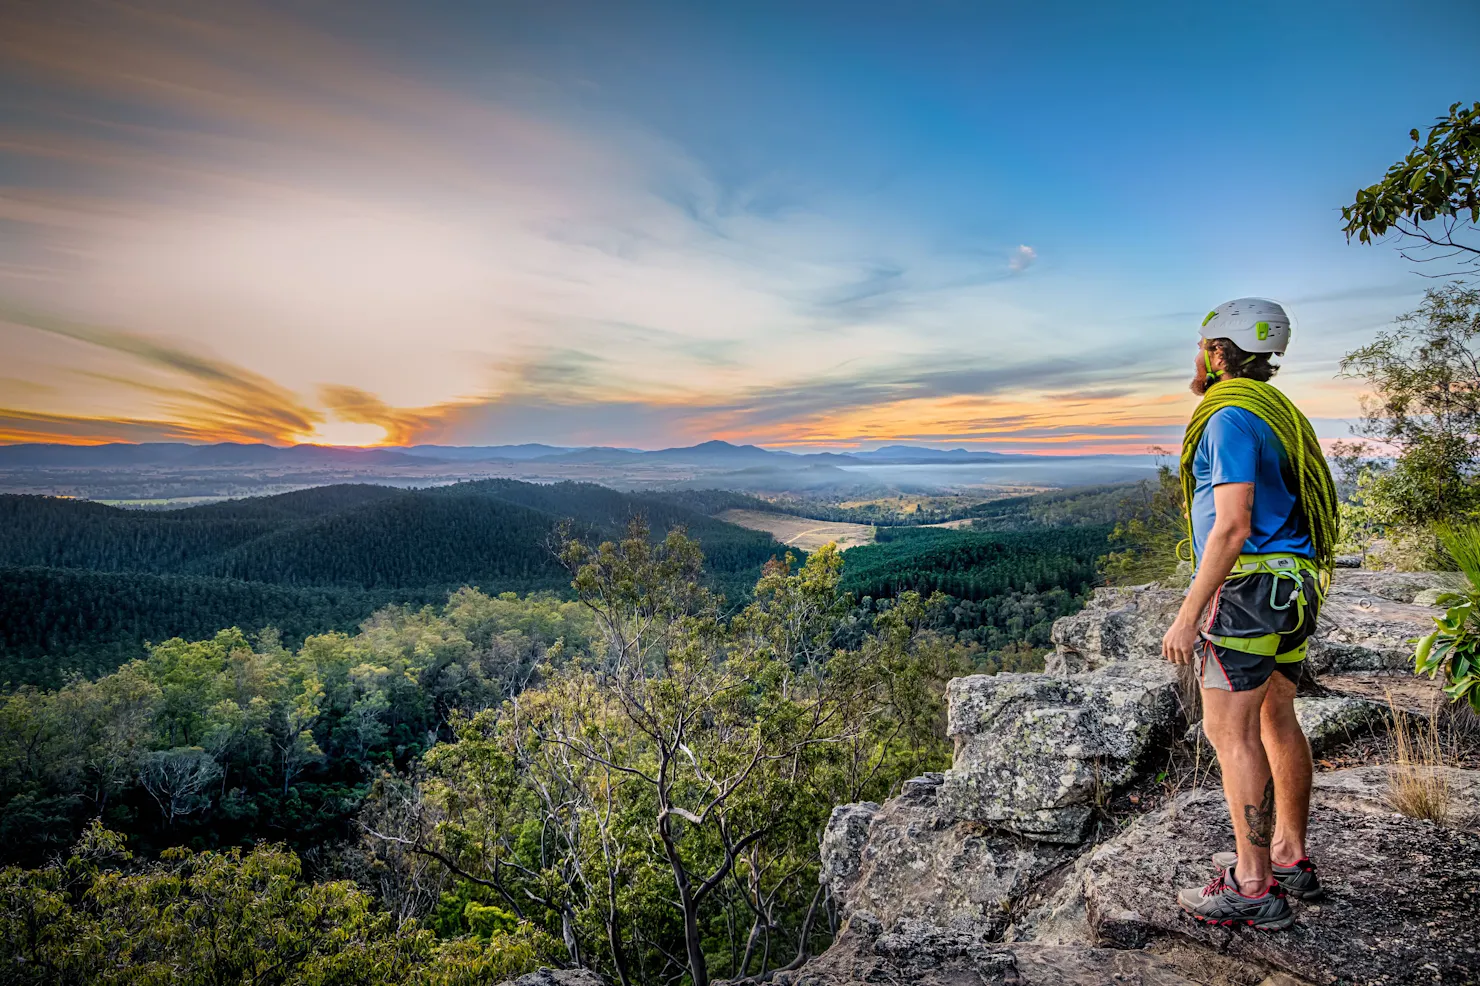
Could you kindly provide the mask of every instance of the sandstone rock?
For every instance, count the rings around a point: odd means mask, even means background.
[[[1090,671],[1121,661],[1161,661],[1161,639],[1182,604],[1183,592],[1150,584],[1136,587],[1095,589],[1082,612],[1055,621],[1051,636],[1057,650],[1046,659],[1045,674],[1058,675]]]
[[[1382,721],[1386,710],[1378,703],[1364,699],[1338,695],[1296,698],[1294,705],[1297,718],[1315,753],[1320,753],[1326,748],[1356,735]]]
[[[1359,811],[1391,816],[1395,812],[1389,801],[1390,782],[1395,768],[1391,765],[1369,765],[1317,774],[1313,781],[1313,788],[1323,803],[1347,811]],[[1447,791],[1451,814],[1449,825],[1473,830],[1480,826],[1480,770],[1443,766],[1405,768],[1420,777],[1437,776]]]
[[[953,679],[948,686],[949,711],[948,732],[957,743],[953,767],[945,773],[940,792],[940,812],[951,819],[986,822],[1012,832],[1046,841],[1074,843],[1083,837],[1097,797],[1130,780],[1140,759],[1154,739],[1169,732],[1180,719],[1177,674],[1172,665],[1159,661],[1114,663],[1094,672],[1057,677],[1046,674],[1003,674]]]
[[[1297,697],[1294,704],[1297,717],[1302,729],[1310,743],[1313,755],[1319,755],[1329,748],[1384,722],[1387,710],[1384,705],[1367,699],[1340,695],[1330,695],[1319,697]],[[1188,729],[1185,738],[1190,743],[1206,742],[1201,721]]]
[[[1190,977],[1176,963],[1147,952],[1083,946],[1058,946],[1035,943],[1005,945],[989,943],[968,932],[936,928],[919,922],[902,922],[887,927],[869,912],[855,913],[831,948],[796,971],[779,973],[772,980],[779,986],[845,986],[886,983],[916,986],[1100,986],[1113,983],[1128,986],[1198,986],[1212,982],[1259,983],[1259,973],[1234,978],[1208,979],[1208,968],[1228,969],[1236,964],[1207,955],[1200,975]]]
[[[1450,592],[1446,589],[1425,589],[1415,595],[1411,602],[1415,605],[1434,607],[1438,606],[1440,599]]]
[[[922,920],[936,927],[971,931],[986,937],[997,937],[1008,922],[1009,905],[1042,875],[1067,861],[1076,850],[1059,845],[1042,844],[992,830],[977,822],[951,822],[937,814],[935,795],[941,784],[940,775],[928,775],[907,786],[907,794],[881,806],[853,805],[835,809],[823,838],[823,872],[844,917],[867,911],[889,926],[902,919]],[[842,845],[855,853],[845,860]]]
[[[498,986],[605,986],[605,982],[599,974],[587,969],[558,969],[544,968],[505,982]]]
[[[1321,865],[1329,896],[1320,904],[1298,905],[1296,928],[1278,934],[1205,927],[1182,915],[1173,896],[1177,888],[1204,884],[1210,875],[1209,853],[1233,845],[1227,812],[1219,791],[1197,791],[1181,796],[1168,808],[1144,817],[1095,851],[1086,867],[1084,885],[1088,920],[1102,943],[1135,949],[1162,936],[1176,936],[1244,961],[1258,962],[1317,983],[1370,984],[1473,984],[1480,975],[1480,946],[1472,932],[1480,918],[1480,836],[1395,815],[1343,810],[1338,803],[1318,793],[1312,819],[1310,853]]]
[[[1433,715],[1450,702],[1442,690],[1442,680],[1415,675],[1410,667],[1402,670],[1381,672],[1330,674],[1321,676],[1320,683],[1327,694],[1366,699],[1386,708],[1390,705],[1411,715],[1426,718]]]
[[[1341,591],[1357,595],[1373,596],[1401,603],[1415,603],[1420,593],[1463,590],[1466,581],[1461,573],[1453,572],[1342,571],[1336,574],[1333,585]]]
[[[861,855],[868,837],[870,823],[881,807],[873,801],[833,807],[820,841],[820,857],[819,882],[830,889],[835,897],[841,898],[858,874]]]
[[[1095,934],[1089,924],[1084,893],[1084,874],[1092,854],[1085,850],[1071,864],[1060,868],[1033,886],[1017,903],[1012,924],[1004,930],[1003,940],[1009,942],[1035,941],[1046,944],[1095,944]]]
[[[1424,587],[1415,588],[1407,579],[1425,575],[1441,577],[1446,573],[1360,573],[1338,573],[1323,606],[1317,632],[1310,645],[1309,658],[1311,667],[1319,673],[1366,672],[1411,667],[1415,638],[1425,635],[1434,628],[1432,608],[1408,602]]]

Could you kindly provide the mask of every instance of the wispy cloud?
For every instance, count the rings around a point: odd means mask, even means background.
[[[227,361],[204,356],[177,343],[120,330],[71,321],[31,311],[0,301],[0,321],[73,340],[129,357],[146,367],[163,372],[170,383],[162,385],[118,373],[107,376],[111,381],[136,390],[156,404],[162,416],[159,420],[117,419],[125,429],[171,427],[180,435],[197,439],[290,442],[312,435],[324,418],[323,412],[307,405],[287,389],[266,378]],[[56,424],[71,420],[69,416],[40,414],[37,422]],[[11,413],[17,428],[25,416],[19,412]]]
[[[489,64],[429,67],[400,59],[409,44],[375,50],[334,36],[326,9],[198,0],[74,0],[0,6],[0,161],[12,184],[0,187],[0,318],[24,331],[0,337],[1,356],[28,360],[42,386],[4,386],[7,436],[296,440],[481,443],[516,441],[657,446],[715,437],[790,444],[956,435],[967,441],[1128,442],[1167,426],[1177,408],[1146,397],[1170,389],[1185,399],[1182,365],[1157,344],[1177,323],[1113,315],[1126,307],[1077,304],[1058,263],[1021,277],[1039,257],[1026,243],[1002,257],[1007,231],[973,219],[956,226],[836,181],[795,181],[763,158],[730,153],[724,166],[651,116],[612,110],[611,95],[540,79],[537,99]],[[29,332],[85,348],[56,344],[32,357]]]

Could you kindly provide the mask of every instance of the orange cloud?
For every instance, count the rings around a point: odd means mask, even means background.
[[[3,411],[9,441],[73,440],[111,440],[103,436],[142,430],[190,441],[236,441],[290,444],[312,436],[325,417],[322,411],[304,404],[294,393],[263,376],[229,362],[190,351],[179,344],[131,332],[66,320],[0,302],[0,321],[63,337],[124,355],[172,381],[168,384],[156,384],[145,378],[123,374],[94,375],[151,396],[161,413],[158,418],[77,416],[11,409]],[[59,427],[63,437],[45,437]]]
[[[390,405],[376,395],[355,387],[343,385],[326,385],[320,388],[320,398],[337,419],[344,421],[381,427],[386,432],[382,444],[396,446],[416,444],[426,440],[428,434],[437,431],[459,404],[453,403],[420,408],[397,408]]]

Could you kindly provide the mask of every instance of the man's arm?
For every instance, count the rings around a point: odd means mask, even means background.
[[[1163,655],[1175,664],[1191,664],[1203,612],[1236,563],[1250,532],[1254,491],[1254,483],[1225,483],[1214,487],[1214,524],[1204,547],[1204,555],[1199,561],[1197,574],[1173,624],[1163,638]]]

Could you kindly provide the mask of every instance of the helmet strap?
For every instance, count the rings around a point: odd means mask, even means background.
[[[1214,369],[1212,365],[1209,351],[1210,347],[1205,343],[1203,347],[1203,356],[1206,372],[1205,379],[1208,384],[1214,383],[1222,375],[1222,371]]]

